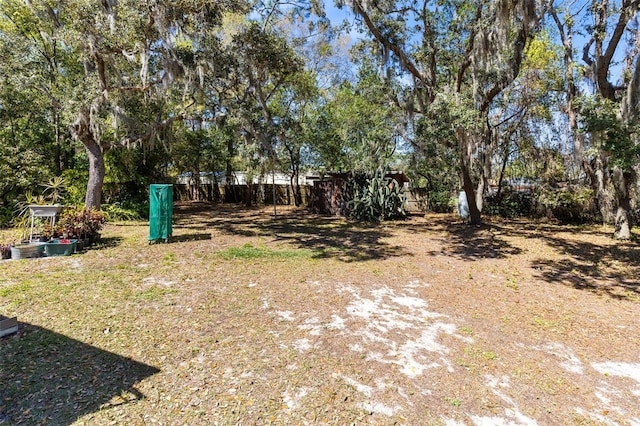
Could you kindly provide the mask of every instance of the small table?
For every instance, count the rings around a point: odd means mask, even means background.
[[[29,242],[32,242],[33,238],[33,233],[35,218],[40,217],[49,218],[52,227],[55,223],[57,214],[62,210],[63,206],[58,204],[54,205],[28,205],[31,215],[31,225]]]

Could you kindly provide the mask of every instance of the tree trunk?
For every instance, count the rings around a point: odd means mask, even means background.
[[[607,160],[598,156],[592,162],[586,169],[591,179],[596,198],[597,208],[601,215],[603,223],[608,224],[614,223],[615,218],[613,214],[614,208],[614,200],[610,191],[609,172],[606,166]]]
[[[70,133],[83,144],[87,153],[89,162],[89,177],[87,185],[87,190],[85,198],[85,208],[100,210],[101,206],[102,190],[105,174],[104,151],[98,140],[96,138],[91,126],[91,113],[89,108],[83,108],[78,114],[76,121],[69,127]],[[97,108],[95,104],[91,108]]]
[[[237,186],[234,181],[234,176],[233,172],[232,159],[235,153],[234,150],[234,145],[233,138],[229,138],[227,141],[227,149],[225,161],[226,170],[225,175],[226,181],[225,196],[226,200],[230,199],[229,194],[233,191],[233,202],[238,203]]]
[[[481,154],[479,160],[481,163],[481,175],[478,182],[475,194],[476,194],[476,204],[477,208],[481,213],[483,210],[485,195],[489,188],[489,181],[491,177],[491,160],[493,156],[493,149],[489,141],[484,140],[484,150]]]
[[[481,212],[476,202],[476,196],[475,189],[471,173],[472,167],[472,142],[464,129],[456,129],[456,134],[459,145],[461,165],[461,174],[463,186],[466,195],[469,212],[469,219],[470,223],[476,225],[482,223],[481,216]]]
[[[617,209],[615,219],[615,225],[614,238],[624,240],[631,238],[631,230],[632,226],[631,217],[631,202],[629,189],[633,182],[633,178],[632,173],[624,171],[615,165],[612,175],[612,182],[614,187],[617,204]]]
[[[500,200],[502,189],[502,185],[504,178],[504,174],[509,158],[512,153],[510,149],[510,145],[507,145],[502,159],[499,177],[497,184],[497,188],[496,199]]]
[[[475,190],[468,165],[462,164],[462,172],[463,188],[465,192],[469,209],[469,220],[471,224],[477,225],[482,223],[481,217],[481,213],[476,203],[476,197]]]
[[[253,204],[252,199],[253,201],[253,186],[252,182],[247,182],[246,185],[245,199],[244,202],[246,207],[251,207]]]
[[[193,201],[199,201],[201,200],[200,193],[201,181],[199,168],[194,168],[194,169],[191,173],[192,175],[190,180],[191,186],[192,195],[191,198]]]
[[[60,128],[60,122],[59,115],[56,109],[52,107],[52,114],[55,136],[54,155],[55,165],[55,172],[57,176],[60,176],[63,170],[65,170],[63,163],[63,153]]]
[[[87,185],[87,190],[85,198],[85,208],[100,210],[101,206],[102,190],[104,180],[105,172],[104,153],[102,147],[92,139],[90,140],[82,140],[88,155],[89,163],[89,177]]]
[[[302,206],[302,195],[301,188],[299,183],[300,173],[298,169],[294,168],[293,172],[290,178],[291,187],[293,192],[294,198],[294,206]]]
[[[570,132],[574,143],[573,148],[573,154],[574,164],[579,168],[583,164],[584,152],[584,135],[578,129],[578,114],[572,100],[567,105],[567,112]]]
[[[301,187],[297,180],[295,181],[293,188],[294,202],[295,206],[299,207],[303,205],[303,200]]]

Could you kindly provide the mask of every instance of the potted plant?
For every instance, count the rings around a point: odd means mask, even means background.
[[[102,228],[105,222],[105,217],[103,213],[95,210],[87,210],[82,207],[72,207],[64,210],[58,223],[62,232],[63,238],[76,239],[85,247],[99,238],[99,232]]]
[[[44,253],[44,244],[39,242],[34,243],[30,242],[29,234],[30,224],[29,217],[22,215],[14,219],[14,227],[16,234],[16,242],[10,246],[11,259],[20,259],[37,257],[41,257]]]
[[[64,207],[59,202],[61,199],[66,183],[63,178],[54,178],[44,185],[45,189],[42,195],[34,195],[31,191],[27,191],[24,195],[24,200],[18,203],[18,215],[14,222],[20,222],[19,226],[26,227],[24,222],[30,221],[29,240],[30,242],[34,240],[38,241],[43,239],[43,234],[41,230],[46,224],[53,225],[55,220]]]
[[[96,210],[85,210],[84,221],[84,227],[83,231],[89,236],[90,242],[92,244],[96,242],[100,239],[100,233],[106,221],[105,215],[101,212]]]
[[[58,224],[63,238],[69,238],[82,239],[83,220],[82,215],[83,210],[78,207],[68,207],[63,210]]]
[[[62,199],[66,186],[66,181],[60,177],[54,177],[43,185],[45,189],[41,195],[34,195],[31,191],[27,191],[17,206],[16,216],[13,221],[14,228],[18,234],[15,244],[10,245],[11,258],[18,259],[43,256],[45,251],[44,242],[50,240],[58,230],[55,224],[56,218],[64,207],[59,203]]]
[[[46,223],[42,226],[40,234],[42,238],[41,241],[47,242],[54,238],[58,238],[62,236],[62,230],[59,224],[52,225],[51,223]]]

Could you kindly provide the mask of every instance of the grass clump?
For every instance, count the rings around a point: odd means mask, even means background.
[[[248,243],[238,247],[231,247],[219,253],[223,258],[230,260],[231,259],[248,259],[271,258],[308,258],[312,256],[312,252],[308,250],[296,250],[290,249],[274,250],[264,247],[256,247],[249,243]]]

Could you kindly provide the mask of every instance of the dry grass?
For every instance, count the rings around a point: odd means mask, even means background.
[[[553,424],[640,424],[640,317],[640,250],[634,243],[616,244],[603,227],[566,227],[522,221],[490,221],[482,227],[468,227],[451,216],[414,217],[402,223],[360,225],[340,219],[309,216],[295,209],[282,209],[275,220],[270,209],[245,209],[200,204],[176,207],[173,243],[147,245],[148,227],[143,223],[110,224],[104,231],[102,243],[83,254],[70,257],[0,262],[0,314],[18,317],[23,326],[18,334],[0,339],[0,425],[205,424],[377,424],[438,425]]]

